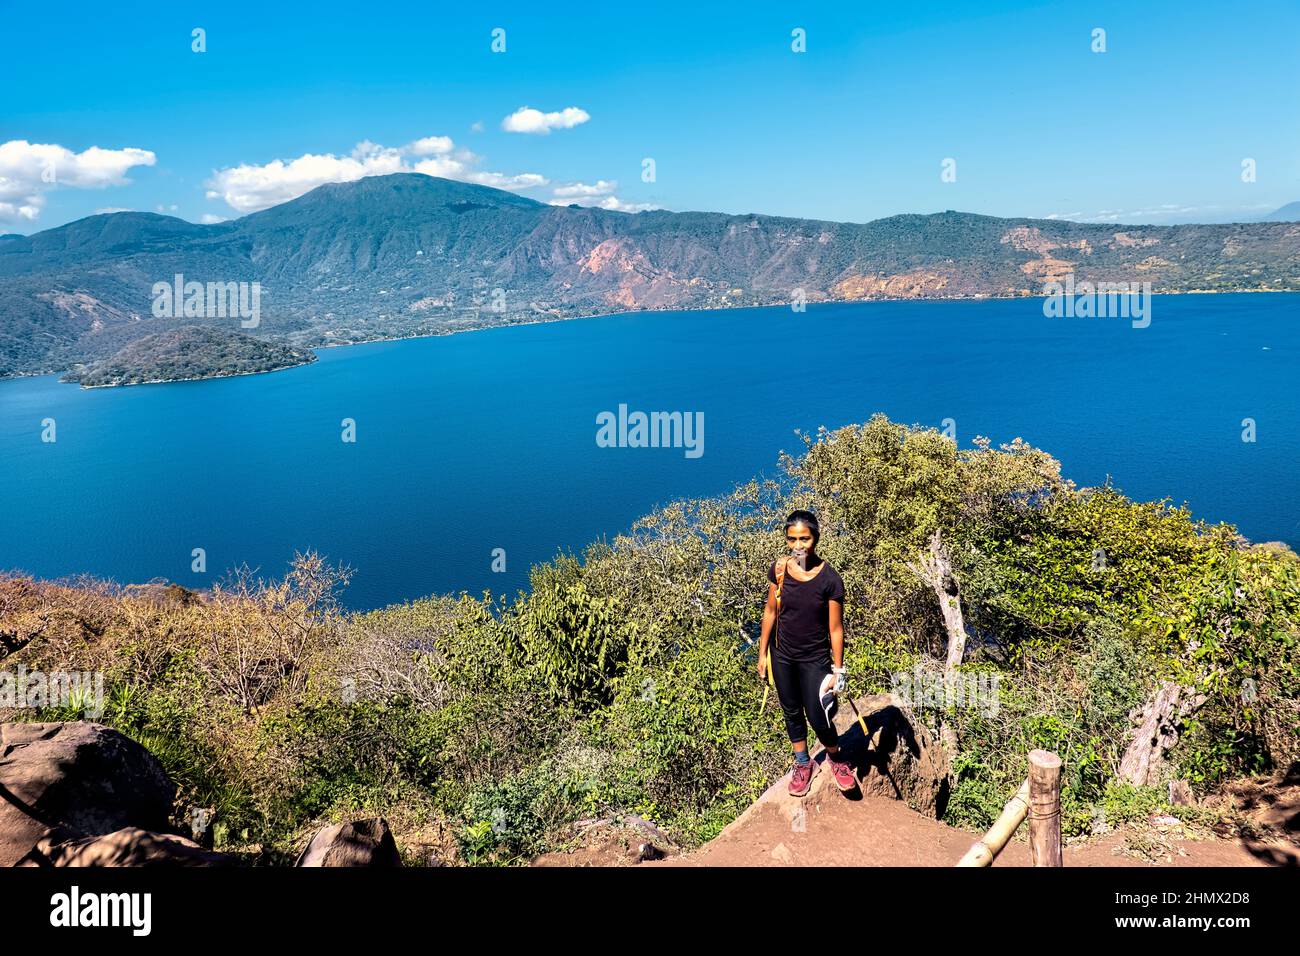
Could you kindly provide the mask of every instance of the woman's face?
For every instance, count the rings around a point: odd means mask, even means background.
[[[814,540],[812,532],[806,525],[796,524],[786,528],[786,540],[787,546],[792,552],[801,550],[809,554],[812,553]]]

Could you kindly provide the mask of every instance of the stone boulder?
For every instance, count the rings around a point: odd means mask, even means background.
[[[330,826],[317,832],[297,859],[295,867],[401,867],[402,861],[387,822],[382,817]]]
[[[0,724],[0,866],[13,866],[44,838],[75,838],[103,836],[131,827],[147,830],[167,830],[176,790],[157,760],[146,749],[113,729],[91,722]]]
[[[36,845],[18,865],[29,867],[141,867],[164,866],[197,867],[231,865],[236,861],[231,856],[206,850],[193,841],[178,835],[153,832],[134,827],[127,827],[109,834],[71,839],[59,839],[62,835],[57,831],[39,840]]]
[[[870,736],[870,746],[847,699],[842,699],[834,721],[846,757],[855,768],[863,795],[881,795],[904,801],[914,810],[936,820],[943,815],[952,788],[949,757],[945,750],[915,718],[906,704],[895,694],[877,694],[858,698],[856,705]]]

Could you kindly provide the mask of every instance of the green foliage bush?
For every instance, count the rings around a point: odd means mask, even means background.
[[[573,821],[635,811],[691,845],[713,837],[787,767],[789,755],[777,706],[763,712],[754,652],[770,563],[783,549],[781,518],[796,507],[813,507],[823,519],[820,549],[846,579],[846,655],[854,693],[887,691],[897,675],[943,655],[945,636],[936,598],[909,566],[939,531],[950,553],[973,637],[963,672],[998,677],[997,709],[917,706],[917,717],[935,733],[942,722],[957,735],[948,821],[982,831],[1023,781],[1028,750],[1050,748],[1064,759],[1063,826],[1070,836],[1139,820],[1164,806],[1160,789],[1126,787],[1116,777],[1134,713],[1162,681],[1177,681],[1203,704],[1184,722],[1173,769],[1203,792],[1234,776],[1286,768],[1300,755],[1300,562],[1285,548],[1249,547],[1230,526],[1207,526],[1168,502],[1134,503],[1112,487],[1075,490],[1050,456],[1020,441],[961,449],[934,430],[904,427],[878,416],[867,423],[805,437],[802,456],[783,455],[781,478],[745,483],[723,497],[675,503],[639,520],[628,533],[533,568],[530,591],[515,597],[435,597],[364,614],[343,614],[333,597],[347,574],[305,554],[283,581],[256,582],[245,572],[207,597],[0,579],[0,633],[40,634],[15,653],[30,666],[104,669],[111,692],[103,719],[151,747],[181,788],[181,807],[216,807],[222,840],[265,861],[285,861],[319,823],[365,813],[448,830],[462,860],[514,864],[567,841]],[[76,718],[78,707],[36,716]]]
[[[531,575],[531,592],[517,605],[509,619],[515,657],[528,662],[540,677],[541,689],[556,700],[567,701],[584,710],[607,704],[625,664],[637,629],[616,597],[594,593],[583,580],[581,568],[575,558],[565,556],[552,564],[535,567]]]

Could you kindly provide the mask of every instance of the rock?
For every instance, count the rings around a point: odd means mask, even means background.
[[[1179,806],[1192,806],[1197,804],[1189,783],[1185,780],[1170,780],[1168,784],[1168,797],[1170,805]]]
[[[393,837],[386,821],[380,817],[327,827],[317,832],[294,864],[299,867],[400,867],[402,862]]]
[[[212,825],[215,814],[215,808],[203,807],[192,807],[188,819],[191,839],[200,846],[206,849],[212,849],[214,837]]]
[[[38,867],[125,867],[180,866],[192,867],[233,865],[235,857],[205,850],[196,843],[181,836],[153,832],[134,827],[128,827],[105,835],[62,840],[58,831],[40,840],[17,866]]]
[[[618,813],[608,817],[576,821],[572,826],[577,833],[584,834],[599,829],[627,828],[639,831],[652,842],[675,848],[675,841],[654,824],[636,814]]]
[[[57,830],[73,838],[101,836],[129,827],[159,831],[167,830],[176,790],[157,761],[145,748],[116,731],[92,722],[0,724],[0,866],[14,866],[42,839]]]
[[[863,795],[882,795],[905,801],[913,810],[935,819],[943,815],[951,788],[949,755],[915,719],[907,705],[895,694],[876,694],[857,699],[856,705],[871,736],[869,748],[852,707],[843,702],[836,715],[835,723],[846,758],[854,765]]]
[[[535,867],[625,866],[663,859],[678,852],[679,848],[675,841],[653,823],[635,814],[619,813],[607,817],[577,821],[571,825],[579,844],[536,857],[529,864]]]

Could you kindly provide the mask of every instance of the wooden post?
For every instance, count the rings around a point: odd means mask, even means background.
[[[971,848],[956,865],[960,867],[988,867],[1027,815],[1029,806],[1030,780],[1026,779],[984,837]]]
[[[1060,796],[1061,757],[1046,750],[1033,750],[1029,755],[1029,818],[1031,861],[1034,867],[1062,867]]]
[[[956,865],[960,867],[988,867],[1028,815],[1030,819],[1031,860],[1034,866],[1061,866],[1060,791],[1061,759],[1055,753],[1035,749],[1029,755],[1029,775],[984,837],[973,845]]]

